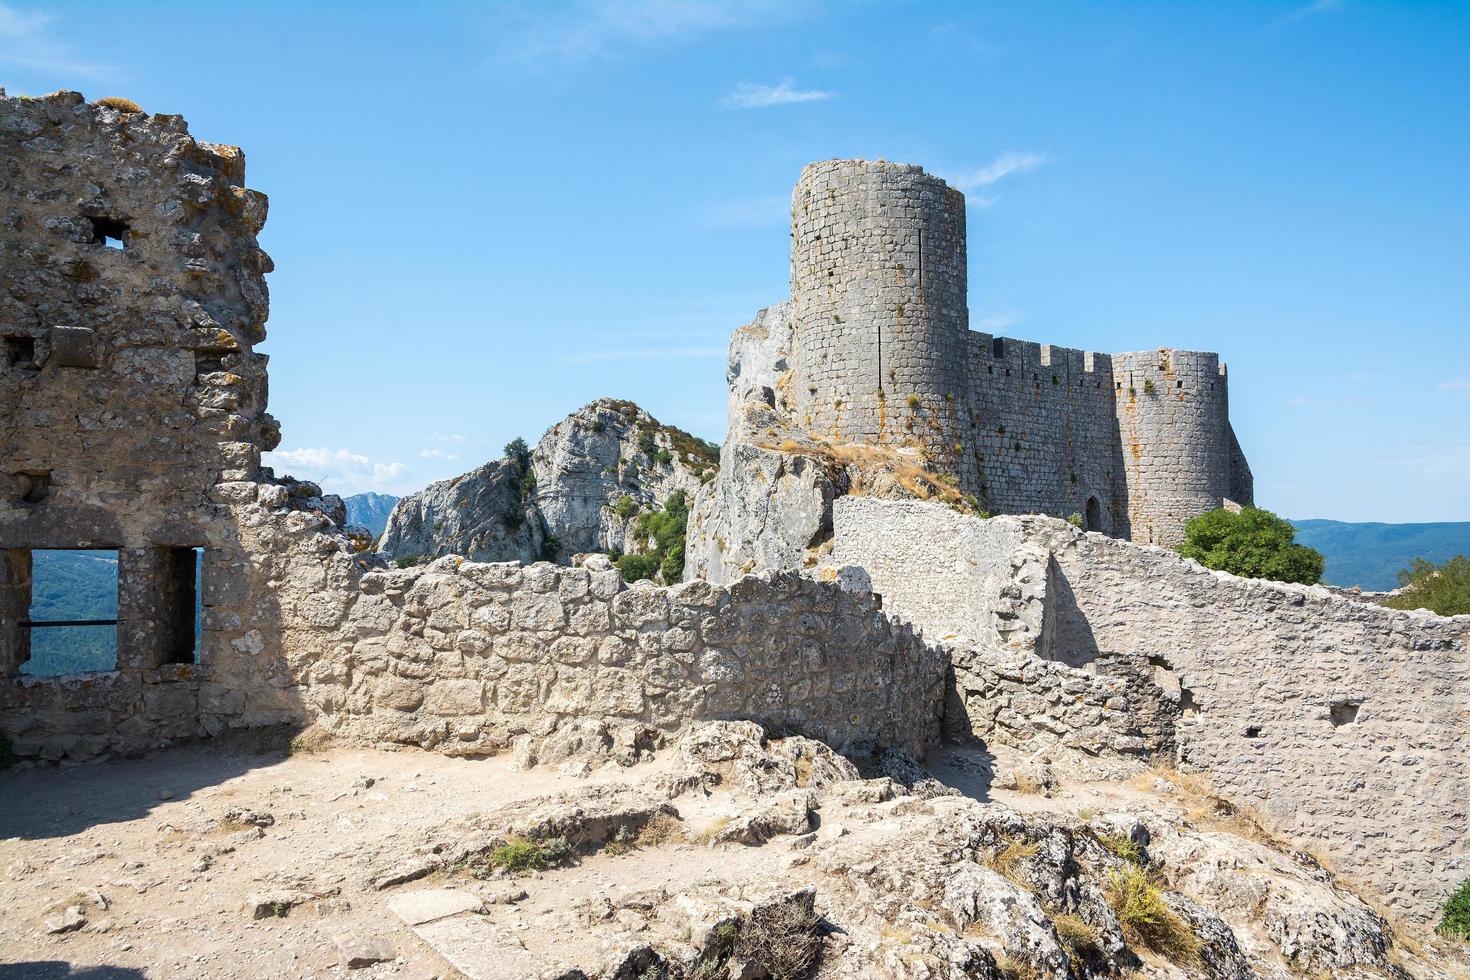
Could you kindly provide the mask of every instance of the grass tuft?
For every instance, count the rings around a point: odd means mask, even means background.
[[[1109,872],[1105,894],[1119,920],[1128,943],[1147,948],[1181,965],[1197,965],[1200,960],[1200,942],[1188,924],[1168,906],[1157,886],[1146,872],[1134,865],[1119,871]]]
[[[133,113],[140,113],[143,111],[137,103],[129,99],[117,97],[107,97],[96,100],[96,104],[100,106],[104,106],[115,109],[122,112]]]

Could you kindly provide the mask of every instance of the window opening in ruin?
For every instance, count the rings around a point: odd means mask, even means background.
[[[1183,385],[1182,380],[1176,380],[1176,388],[1182,389]]]
[[[23,503],[30,504],[38,504],[45,500],[49,493],[51,481],[51,475],[49,471],[23,472],[16,475],[19,485],[20,498]]]
[[[1332,703],[1330,707],[1330,718],[1334,727],[1338,727],[1355,724],[1358,717],[1361,701],[1343,700]]]
[[[1004,358],[1005,354],[1003,338],[995,337],[992,342],[992,354],[993,358],[1000,359]]]
[[[35,358],[35,338],[28,336],[17,336],[3,337],[3,351],[7,367],[21,369],[37,369]]]
[[[92,242],[107,247],[122,250],[126,245],[126,237],[130,229],[126,223],[115,219],[94,217],[90,219],[93,233]]]
[[[1086,530],[1102,532],[1102,523],[1100,501],[1094,496],[1090,496],[1087,501],[1085,511]]]
[[[1245,737],[1249,739],[1255,739],[1261,737],[1262,730],[1260,726],[1248,726],[1245,731]]]
[[[28,636],[29,657],[20,666],[21,675],[43,677],[113,670],[117,663],[118,555],[117,550],[36,550],[31,552],[30,594],[27,618],[19,624]]]
[[[163,548],[160,557],[160,569],[164,616],[160,664],[197,664],[202,630],[202,583],[203,549],[191,547]]]

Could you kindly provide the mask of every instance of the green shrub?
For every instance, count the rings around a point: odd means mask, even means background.
[[[627,519],[634,515],[638,509],[638,503],[629,495],[625,494],[620,496],[613,506],[613,510],[620,518]]]
[[[657,442],[654,435],[651,431],[644,430],[639,437],[638,446],[641,452],[646,456],[651,458],[655,456],[659,449]]]
[[[514,463],[519,471],[523,473],[530,468],[531,456],[530,449],[523,438],[517,437],[504,447],[504,457]]]
[[[1084,524],[1084,520],[1082,514],[1079,512],[1073,512],[1066,517],[1067,522],[1077,528],[1082,528]]]
[[[489,877],[495,870],[502,870],[517,876],[564,865],[570,863],[573,857],[573,850],[565,838],[557,837],[540,841],[522,837],[512,837],[503,844],[489,851],[465,858],[465,869],[477,877]]]
[[[1144,392],[1149,395],[1152,395],[1156,393],[1156,387],[1154,381],[1151,379],[1145,379],[1144,384]]]
[[[667,449],[660,449],[654,454],[654,458],[661,464],[667,465],[672,463],[672,455]]]
[[[605,425],[599,418],[591,422],[589,427],[592,432],[600,434],[605,430]]]
[[[1141,847],[1129,837],[1115,834],[1102,833],[1097,835],[1099,842],[1113,855],[1132,864],[1143,866]]]
[[[688,515],[687,503],[683,491],[676,491],[668,497],[660,511],[642,514],[635,523],[635,535],[642,540],[653,539],[652,549],[646,553],[625,555],[616,563],[627,582],[654,577],[656,572],[668,583],[677,582],[682,576]]]
[[[917,394],[909,394],[906,399],[907,404],[911,409],[919,407],[921,400]]]
[[[1185,528],[1185,540],[1178,548],[1179,553],[1208,567],[1247,577],[1313,585],[1320,580],[1324,565],[1323,555],[1310,547],[1294,543],[1295,530],[1291,524],[1271,512],[1247,506],[1237,513],[1222,509],[1207,512],[1189,521]]]
[[[1424,559],[1415,559],[1411,567],[1398,572],[1398,580],[1404,591],[1384,601],[1384,605],[1399,609],[1426,609],[1444,616],[1470,614],[1470,556],[1459,555],[1437,565]]]
[[[402,569],[417,565],[422,562],[423,556],[416,554],[411,554],[398,557],[394,561],[396,567]]]
[[[1470,942],[1470,879],[1466,879],[1446,902],[1442,920],[1437,930],[1440,934],[1466,942]]]
[[[652,579],[659,569],[660,559],[653,555],[645,554],[627,554],[617,559],[616,564],[625,582],[632,582],[645,579]]]

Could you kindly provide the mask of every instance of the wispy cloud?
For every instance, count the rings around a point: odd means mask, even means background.
[[[615,361],[693,360],[726,357],[726,348],[712,347],[657,348],[641,349],[625,349],[581,352],[564,356],[561,360],[566,364],[580,364]]]
[[[569,3],[553,4],[537,1],[501,5],[495,9],[496,44],[491,53],[493,61],[505,66],[544,70],[562,66],[619,60],[637,50],[696,39],[718,31],[745,29],[799,16],[807,0],[613,0],[575,0]]]
[[[1462,377],[1441,383],[1438,387],[1441,391],[1463,392],[1470,393],[1470,377]]]
[[[1316,0],[1299,8],[1272,23],[1271,28],[1279,28],[1307,18],[1341,9],[1343,0]]]
[[[424,459],[435,460],[453,461],[459,459],[458,454],[449,452],[435,448],[428,448],[420,451],[419,456]]]
[[[58,37],[52,27],[55,18],[45,11],[17,7],[0,2],[0,66],[10,66],[38,71],[75,75],[101,80],[113,72],[109,66],[82,58],[68,44]]]
[[[976,170],[954,174],[947,177],[950,184],[966,193],[968,204],[981,207],[991,206],[1000,199],[995,196],[976,193],[984,188],[991,187],[1008,176],[1030,172],[1051,161],[1051,157],[1047,153],[1011,151],[1004,153],[989,164]]]
[[[437,443],[453,445],[463,445],[467,439],[462,433],[441,433],[435,432],[431,438]]]
[[[399,462],[385,463],[377,462],[367,456],[344,449],[322,448],[278,450],[264,454],[264,462],[278,469],[289,468],[294,476],[311,480],[322,485],[327,492],[348,494],[370,490],[395,490],[408,470]]]
[[[742,81],[723,100],[726,107],[740,109],[755,109],[783,105],[821,101],[835,97],[835,92],[813,89],[797,89],[789,78],[774,86]]]

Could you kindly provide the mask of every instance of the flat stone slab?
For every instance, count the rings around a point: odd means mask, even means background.
[[[461,914],[413,926],[415,933],[470,980],[542,980],[585,975],[563,964],[551,962],[528,951],[517,937],[482,916]]]
[[[423,889],[393,896],[388,903],[390,910],[411,927],[467,912],[479,912],[483,907],[483,899],[470,893],[453,889]]]

